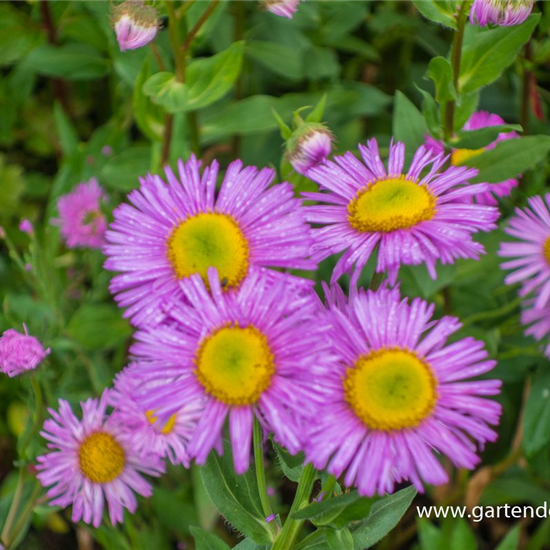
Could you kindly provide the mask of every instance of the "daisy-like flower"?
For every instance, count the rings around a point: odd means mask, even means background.
[[[521,323],[526,326],[525,334],[534,338],[538,341],[542,343],[542,348],[546,357],[550,358],[550,304],[546,303],[543,307],[537,307],[534,299],[528,299],[525,304],[521,316]]]
[[[510,195],[512,189],[518,185],[518,180],[512,178],[502,182],[486,184],[488,187],[486,192],[476,195],[475,199],[479,204],[498,205],[497,199]],[[515,131],[500,133],[495,141],[483,148],[473,150],[471,149],[456,149],[452,152],[451,159],[451,163],[455,166],[461,166],[465,161],[482,153],[488,150],[494,149],[499,142],[510,139],[514,139],[519,137]],[[505,121],[499,116],[485,111],[480,111],[473,114],[464,126],[462,131],[471,131],[493,126],[505,125]],[[426,146],[437,153],[444,154],[444,144],[429,136],[426,138]]]
[[[203,409],[199,402],[188,404],[170,417],[167,422],[161,422],[157,419],[153,410],[145,410],[140,407],[138,396],[148,392],[149,388],[164,384],[170,384],[173,380],[158,381],[151,383],[143,383],[136,374],[134,366],[129,366],[117,375],[113,389],[110,393],[110,403],[114,409],[112,415],[114,420],[128,432],[132,447],[139,452],[151,452],[169,459],[172,464],[182,464],[189,468],[189,458],[186,448]]]
[[[45,421],[41,434],[48,442],[50,452],[37,458],[38,478],[44,487],[50,487],[47,493],[51,505],[65,507],[73,505],[72,520],[76,522],[81,520],[98,528],[102,520],[105,499],[108,507],[110,519],[113,525],[123,521],[124,507],[134,514],[137,507],[136,493],[145,497],[151,497],[152,487],[141,474],[157,476],[164,472],[163,460],[153,453],[138,453],[124,429],[107,416],[108,393],[107,389],[100,399],[90,399],[81,403],[82,419],[77,418],[68,402],[59,400],[59,411],[49,410],[52,418]]]
[[[93,248],[101,248],[105,242],[104,237],[107,226],[105,217],[101,210],[101,202],[105,200],[105,194],[96,179],[92,178],[89,182],[79,184],[69,193],[60,197],[57,204],[60,216],[52,221],[53,225],[58,225],[68,248],[84,247]]]
[[[534,5],[534,0],[475,0],[470,13],[470,22],[475,25],[484,26],[491,24],[502,26],[509,26],[518,25],[524,22],[530,14]]]
[[[264,9],[276,15],[290,19],[292,19],[294,14],[297,10],[300,0],[264,0],[263,3]]]
[[[23,323],[24,335],[13,329],[6,330],[0,338],[0,371],[11,377],[13,377],[36,368],[50,352],[49,348],[45,350],[37,338],[29,335],[26,325]]]
[[[305,174],[310,169],[319,165],[327,159],[331,152],[333,138],[332,134],[325,125],[318,123],[306,123],[296,130],[292,136],[288,141],[286,146],[288,159],[294,169],[300,174]]]
[[[136,49],[148,44],[154,39],[158,31],[159,26],[157,13],[154,7],[145,5],[143,1],[137,1],[129,0],[113,8],[112,20],[120,50],[123,51]]]
[[[295,198],[292,186],[286,182],[269,187],[274,177],[274,170],[243,167],[240,161],[230,163],[218,193],[215,192],[219,165],[215,162],[200,173],[200,162],[193,156],[188,163],[178,162],[179,180],[170,168],[166,168],[167,184],[158,176],[149,175],[141,181],[141,188],[128,194],[131,205],[123,204],[114,211],[115,220],[105,235],[110,244],[103,249],[108,258],[105,264],[106,269],[123,272],[113,278],[110,288],[121,307],[127,307],[126,315],[137,326],[157,323],[163,319],[162,303],[182,293],[178,281],[197,273],[205,280],[209,266],[217,269],[225,289],[235,289],[242,283],[252,266],[279,268],[315,269],[316,263],[310,260],[311,234],[300,199]],[[308,288],[311,282],[295,277],[296,284]],[[282,274],[275,271],[268,271],[274,279]]]
[[[315,377],[325,369],[329,357],[326,327],[323,323],[321,306],[313,290],[305,292],[283,279],[272,282],[258,270],[254,270],[235,293],[224,292],[214,268],[210,268],[208,273],[209,291],[199,274],[180,282],[188,303],[175,301],[170,312],[172,322],[136,334],[137,342],[130,351],[143,360],[138,365],[143,377],[152,379],[174,377],[177,381],[150,390],[143,397],[144,408],[154,411],[161,420],[176,412],[189,402],[198,401],[204,403],[204,410],[187,450],[198,464],[203,464],[213,448],[220,451],[222,443],[222,428],[227,417],[236,473],[243,473],[248,469],[253,422],[255,416],[265,430],[274,432],[275,438],[293,454],[301,449],[302,422],[308,411],[314,410],[317,396]]]
[[[519,294],[524,297],[532,293],[537,293],[533,305],[536,309],[540,309],[550,302],[550,194],[546,194],[544,199],[540,196],[532,197],[528,200],[529,206],[524,209],[516,208],[516,215],[512,217],[505,232],[520,241],[502,243],[499,252],[500,257],[513,258],[502,264],[502,268],[513,270],[504,280],[508,284],[523,283]]]
[[[432,320],[434,306],[420,299],[402,300],[397,289],[355,292],[348,302],[339,288],[327,292],[333,351],[338,358],[338,366],[327,372],[322,381],[326,387],[325,400],[314,417],[311,432],[306,440],[306,458],[317,468],[327,468],[328,472],[338,477],[345,473],[345,485],[357,485],[360,494],[368,496],[392,492],[396,483],[409,480],[420,492],[424,483],[436,485],[448,482],[448,475],[434,453],[446,455],[457,467],[471,469],[480,462],[475,450],[498,436],[489,426],[498,424],[502,406],[484,396],[498,394],[501,382],[497,380],[473,381],[469,379],[492,370],[496,362],[489,360],[483,343],[469,337],[447,345],[446,339],[460,328],[459,320],[449,316],[437,321]]]
[[[415,154],[408,172],[404,174],[405,149],[403,143],[391,144],[387,171],[381,160],[376,140],[372,139],[365,146],[359,145],[364,165],[350,152],[309,171],[307,176],[318,183],[328,193],[304,193],[304,197],[324,203],[308,207],[308,221],[324,226],[314,229],[314,260],[321,260],[333,254],[344,252],[334,269],[332,278],[335,282],[342,274],[354,270],[352,284],[356,283],[362,269],[378,246],[377,272],[388,270],[390,279],[395,282],[400,265],[417,265],[424,262],[432,278],[436,277],[435,265],[438,260],[444,263],[453,263],[458,258],[478,258],[485,248],[471,238],[474,233],[494,229],[499,214],[497,208],[470,203],[470,198],[487,190],[486,184],[470,185],[467,180],[476,175],[477,171],[463,167],[452,167],[440,172],[447,158],[421,146]]]

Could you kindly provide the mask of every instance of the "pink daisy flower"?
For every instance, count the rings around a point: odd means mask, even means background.
[[[113,419],[126,430],[133,449],[139,452],[150,452],[169,459],[172,464],[182,464],[189,468],[189,458],[186,448],[202,411],[201,403],[191,403],[175,413],[164,423],[157,420],[154,410],[145,410],[139,406],[139,396],[147,393],[149,389],[162,384],[163,382],[144,383],[139,379],[134,366],[129,366],[117,375],[113,389],[109,394],[109,401],[114,410],[112,414]],[[173,380],[167,379],[164,383],[169,385]]]
[[[121,51],[132,50],[145,46],[154,39],[158,31],[159,26],[157,12],[152,6],[147,6],[143,1],[127,1],[113,8],[113,14],[112,18],[118,43]]]
[[[534,5],[534,0],[475,0],[470,13],[470,22],[474,25],[485,26],[489,24],[504,26],[509,26],[518,25],[524,22],[530,14]]]
[[[332,278],[335,282],[342,274],[353,270],[352,284],[356,283],[364,266],[373,252],[378,248],[377,272],[388,271],[391,281],[396,280],[400,265],[412,265],[425,264],[432,278],[436,277],[435,265],[438,260],[445,264],[452,263],[458,258],[478,258],[485,248],[471,238],[474,233],[494,229],[499,214],[497,208],[469,203],[469,198],[486,190],[486,184],[470,185],[467,180],[477,174],[476,170],[459,167],[453,167],[441,172],[447,158],[420,146],[414,157],[408,172],[404,174],[405,148],[402,143],[391,144],[387,171],[381,160],[376,140],[371,139],[366,146],[358,145],[364,164],[349,152],[308,171],[307,176],[318,183],[327,193],[303,193],[306,198],[325,203],[308,207],[308,221],[322,226],[314,229],[314,260],[319,261],[331,255],[343,252],[334,269]]]
[[[191,401],[203,402],[204,411],[187,450],[198,464],[203,464],[213,448],[221,452],[223,426],[227,417],[236,473],[243,473],[248,469],[253,423],[255,416],[266,431],[274,432],[275,438],[293,454],[300,450],[304,415],[312,410],[317,396],[315,378],[322,371],[329,357],[326,328],[318,315],[321,309],[318,299],[312,290],[306,293],[281,278],[272,284],[259,270],[254,270],[235,293],[224,292],[214,268],[208,272],[210,294],[200,276],[196,275],[180,283],[188,303],[175,301],[170,312],[172,323],[135,334],[137,342],[130,351],[144,361],[138,365],[143,375],[149,379],[175,377],[175,382],[151,390],[142,398],[145,409],[154,409],[160,418],[169,416]]]
[[[534,298],[526,301],[525,306],[521,315],[521,323],[526,326],[525,334],[534,338],[542,344],[542,349],[546,357],[550,359],[550,303],[547,302],[543,307],[537,307]]]
[[[292,19],[294,14],[297,10],[300,0],[264,0],[263,5],[266,10],[276,15],[290,19]]]
[[[158,176],[149,175],[141,181],[141,188],[130,193],[128,197],[132,205],[122,204],[114,212],[115,219],[106,235],[109,244],[103,249],[107,256],[106,269],[123,272],[113,278],[110,288],[120,306],[128,308],[125,314],[137,326],[157,323],[164,318],[161,304],[181,294],[180,280],[198,272],[206,282],[208,267],[216,267],[225,289],[235,289],[242,283],[252,266],[276,268],[315,269],[317,264],[310,260],[311,231],[305,220],[305,213],[290,184],[286,183],[270,186],[274,176],[274,170],[243,167],[240,161],[231,162],[217,193],[218,163],[214,163],[199,173],[201,163],[193,156],[187,163],[178,161],[179,180],[170,168],[166,168],[167,184]],[[312,282],[295,277],[295,283],[308,288]],[[272,279],[281,276],[280,272],[270,271]]]
[[[357,485],[360,494],[369,496],[392,492],[396,483],[410,481],[419,491],[423,491],[423,483],[436,485],[448,482],[448,476],[435,454],[445,454],[457,467],[471,469],[480,462],[475,450],[498,436],[488,425],[498,425],[501,405],[484,397],[499,393],[501,382],[497,380],[472,381],[468,379],[490,371],[496,363],[488,359],[483,343],[469,337],[447,345],[447,338],[462,326],[456,318],[445,317],[437,321],[432,320],[434,306],[420,299],[400,299],[398,290],[358,291],[348,301],[337,286],[328,297],[328,314],[331,331],[333,352],[338,358],[337,366],[328,371],[322,381],[326,388],[326,396],[316,415],[306,445],[306,457],[316,468],[323,469],[338,477],[345,472],[345,485]]]
[[[13,329],[6,330],[0,338],[0,371],[12,378],[13,377],[36,368],[50,352],[49,348],[45,350],[37,338],[29,335],[26,325],[23,323],[24,335]]]
[[[98,184],[96,179],[92,178],[89,182],[79,184],[69,193],[59,198],[58,202],[59,218],[52,220],[53,224],[58,225],[68,248],[84,247],[93,248],[101,248],[104,243],[104,235],[107,227],[105,217],[101,210],[100,203],[106,199],[102,189]]]
[[[540,309],[550,302],[550,194],[546,194],[544,199],[540,196],[532,197],[528,200],[529,206],[524,209],[516,208],[516,215],[510,219],[509,226],[505,230],[510,236],[515,237],[519,241],[502,243],[499,252],[499,256],[512,259],[502,264],[502,268],[513,270],[504,280],[508,284],[522,283],[519,295],[523,297],[536,292],[533,304],[536,309]]]
[[[49,409],[52,418],[45,421],[41,434],[48,442],[50,452],[37,458],[38,478],[44,487],[50,487],[47,493],[51,505],[65,507],[73,505],[72,518],[74,522],[81,520],[97,528],[101,523],[106,499],[112,525],[123,521],[124,507],[134,514],[137,507],[136,493],[145,497],[151,497],[152,486],[142,477],[142,473],[157,476],[165,471],[161,458],[152,453],[138,454],[124,429],[106,415],[109,389],[98,399],[90,399],[81,403],[82,419],[76,417],[67,401],[59,400],[59,412]]]
[[[486,184],[488,187],[486,191],[475,196],[475,200],[480,204],[495,205],[499,204],[497,198],[502,198],[510,195],[512,189],[518,185],[518,179],[510,179],[497,183]],[[487,150],[494,149],[498,143],[505,140],[519,138],[518,134],[515,131],[500,133],[496,140],[487,146],[476,150],[466,149],[455,149],[452,154],[451,159],[451,163],[455,166],[459,166],[469,159],[482,153]],[[484,111],[480,111],[473,114],[463,128],[464,131],[471,131],[493,126],[505,125],[505,121],[500,116]],[[427,135],[426,142],[426,146],[437,153],[444,154],[444,144]]]

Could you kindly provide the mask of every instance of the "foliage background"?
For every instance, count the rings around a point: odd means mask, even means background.
[[[108,210],[112,210],[147,171],[159,172],[164,153],[171,164],[195,151],[207,162],[217,157],[225,167],[234,157],[258,166],[273,166],[300,191],[313,184],[294,174],[282,157],[282,142],[272,108],[289,123],[294,110],[328,97],[324,118],[335,135],[337,152],[356,151],[357,144],[374,135],[386,150],[393,134],[411,149],[421,144],[429,128],[437,128],[437,108],[427,95],[443,99],[445,81],[436,89],[427,75],[431,59],[449,54],[453,30],[422,17],[413,2],[306,1],[291,21],[261,11],[256,2],[222,2],[191,44],[188,57],[201,60],[199,90],[181,109],[181,93],[168,78],[150,76],[174,70],[165,4],[158,4],[164,27],[156,39],[161,63],[149,47],[120,53],[109,19],[109,2],[0,2],[0,221],[21,256],[22,266],[0,241],[0,331],[25,324],[53,351],[40,374],[50,406],[61,396],[73,403],[99,393],[125,364],[132,332],[106,290],[111,275],[102,269],[103,256],[97,251],[65,249],[50,221],[56,214],[56,198],[93,176],[109,193]],[[467,261],[438,269],[438,279],[432,282],[423,267],[402,269],[402,292],[436,302],[439,315],[450,312],[464,320],[462,333],[483,339],[499,363],[494,376],[505,381],[500,399],[504,407],[499,440],[484,451],[482,468],[476,473],[452,471],[452,483],[417,496],[414,504],[541,504],[550,500],[550,369],[536,343],[522,334],[517,289],[504,286],[496,251],[504,236],[502,230],[480,237],[489,252],[479,262]],[[239,541],[238,531],[221,518],[205,488],[205,478],[211,494],[228,465],[210,465],[202,476],[197,469],[172,468],[156,484],[155,495],[117,530],[105,525],[97,531],[71,524],[67,512],[49,508],[30,475],[24,490],[37,493],[38,505],[20,532],[20,548],[143,549],[193,548],[195,535],[198,548],[219,548],[198,527],[217,535],[232,547]],[[509,123],[522,123],[526,134],[549,134],[550,3],[539,2],[540,18],[516,42],[507,34],[499,45],[494,80],[482,83],[460,107],[463,117],[479,94],[479,108],[501,115]],[[414,505],[377,548],[402,548],[470,550],[495,548],[507,536],[500,548],[550,549],[550,520],[484,520],[481,524],[452,519],[438,521],[417,520]],[[0,378],[0,522],[4,522],[13,494],[19,465],[29,468],[44,443],[34,434],[26,454],[18,459],[18,446],[33,414],[27,380]],[[526,171],[519,190],[501,204],[503,221],[530,196],[544,191],[549,183],[548,142],[539,137],[518,148]],[[268,475],[276,510],[285,515],[293,496],[296,464],[268,447]],[[325,526],[326,542],[310,548],[348,548],[335,526],[354,526],[372,511],[373,499],[360,499],[315,522]],[[209,4],[195,1],[180,20],[179,33],[184,37]],[[17,229],[21,218],[31,219],[37,234],[31,238]],[[315,277],[328,281],[335,260],[326,260]],[[166,150],[165,127],[172,115],[172,138]],[[374,266],[368,265],[360,283],[368,285]],[[475,41],[475,29],[469,28],[465,40]],[[250,541],[238,548],[265,548]],[[224,56],[221,64],[210,61],[217,54]],[[536,24],[527,50],[523,48]]]

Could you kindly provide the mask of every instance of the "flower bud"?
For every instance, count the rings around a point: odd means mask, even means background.
[[[33,233],[34,229],[32,224],[28,219],[24,219],[20,222],[19,229],[19,230],[29,235]]]
[[[6,330],[0,337],[0,371],[12,378],[13,377],[22,373],[35,369],[50,352],[50,348],[45,350],[37,338],[29,335],[26,326],[23,325],[25,333],[23,334],[13,329]]]
[[[523,23],[531,13],[534,4],[534,0],[475,0],[470,13],[470,23],[477,24],[482,27],[491,24],[503,26],[511,26]]]
[[[263,3],[264,8],[268,11],[274,14],[279,16],[284,17],[291,19],[296,11],[300,0],[265,0]]]
[[[333,136],[326,126],[320,123],[305,123],[297,128],[288,141],[286,146],[288,159],[294,169],[299,173],[304,175],[311,168],[315,167],[324,162],[331,152]]]
[[[140,1],[129,0],[113,8],[112,17],[112,22],[114,26],[119,46],[121,51],[131,50],[139,48],[147,44],[153,40],[157,33],[159,25],[157,15],[155,8],[146,5]]]

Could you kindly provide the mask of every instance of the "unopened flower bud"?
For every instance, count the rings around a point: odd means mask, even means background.
[[[266,10],[274,14],[279,16],[284,17],[291,19],[296,11],[300,0],[264,0],[263,5]]]
[[[534,5],[534,0],[475,0],[470,13],[470,23],[482,26],[489,24],[504,26],[509,26],[518,25],[524,22],[530,14]]]
[[[116,34],[118,43],[121,51],[131,50],[139,48],[151,42],[156,36],[159,26],[157,14],[155,8],[146,5],[140,1],[134,1],[130,0],[119,5],[113,8],[112,19]]]
[[[27,234],[32,234],[34,230],[33,227],[32,223],[27,219],[23,219],[20,223],[19,228],[19,230]]]
[[[288,159],[294,169],[301,174],[305,174],[311,168],[315,167],[324,162],[331,152],[333,136],[326,126],[320,123],[306,123],[297,128],[287,143],[287,151]]]

